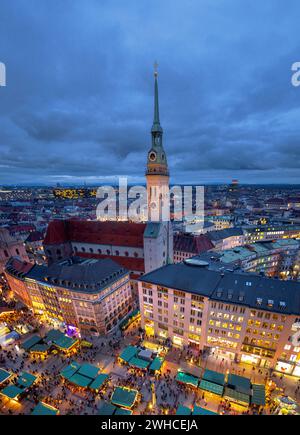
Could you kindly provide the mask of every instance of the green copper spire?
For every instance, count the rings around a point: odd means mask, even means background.
[[[162,129],[160,125],[159,114],[159,106],[158,87],[158,80],[157,82],[158,73],[157,69],[158,65],[159,64],[155,63],[154,66],[155,87],[154,90],[154,119],[151,132],[162,132]]]

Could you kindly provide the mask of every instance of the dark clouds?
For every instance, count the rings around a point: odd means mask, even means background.
[[[243,182],[299,182],[300,89],[291,85],[291,64],[300,60],[299,18],[300,6],[298,1],[253,1],[170,0],[90,1],[68,0],[3,0],[1,4],[0,59],[7,66],[7,87],[0,89],[0,183],[37,182],[92,182],[126,174],[136,181],[143,180],[147,151],[150,144],[150,131],[153,113],[153,83],[152,66],[155,59],[159,62],[160,112],[164,133],[164,140],[173,182],[228,182],[234,177]]]

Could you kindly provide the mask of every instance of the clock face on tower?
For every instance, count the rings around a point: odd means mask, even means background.
[[[149,156],[149,158],[151,161],[155,161],[156,159],[156,153],[155,152],[151,152]]]

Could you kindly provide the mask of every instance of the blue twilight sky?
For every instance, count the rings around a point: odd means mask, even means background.
[[[113,176],[129,175],[131,181],[143,181],[153,113],[153,64],[156,59],[159,64],[160,113],[172,182],[192,182],[196,183],[229,182],[234,178],[250,183],[300,182],[300,88],[291,85],[291,65],[300,59],[300,0],[120,0],[0,0],[0,62],[6,63],[7,87],[0,87],[0,185],[26,182],[39,183],[109,181]]]

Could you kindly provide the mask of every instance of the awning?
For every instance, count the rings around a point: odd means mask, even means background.
[[[91,383],[90,388],[94,390],[99,390],[104,384],[109,377],[109,375],[101,373],[101,374],[98,375],[95,380]]]
[[[128,409],[121,408],[117,408],[114,414],[115,415],[132,415],[133,411]]]
[[[228,399],[241,404],[249,405],[250,400],[250,396],[246,394],[232,389],[226,386],[224,394],[224,398],[228,398]]]
[[[132,408],[137,398],[138,392],[137,390],[133,390],[125,387],[116,387],[113,393],[111,400],[112,404],[127,408]]]
[[[186,406],[180,405],[179,405],[176,411],[176,415],[191,415],[192,412],[190,408]]]
[[[21,388],[26,389],[32,386],[36,380],[37,378],[37,377],[27,372],[23,372],[17,379],[17,386]]]
[[[113,415],[116,409],[116,407],[110,403],[108,402],[104,402],[104,403],[100,408],[98,411],[98,415]]]
[[[66,379],[70,379],[78,370],[80,368],[80,364],[76,362],[72,362],[72,363],[63,369],[60,373],[60,375]]]
[[[228,387],[247,395],[251,395],[251,383],[249,378],[248,378],[233,374],[229,374],[227,383]]]
[[[191,374],[179,371],[177,374],[176,379],[179,382],[194,386],[195,387],[197,387],[199,382],[199,378],[192,375]]]
[[[21,346],[25,351],[29,351],[29,349],[38,343],[41,342],[42,338],[40,336],[36,335],[33,336],[24,342]]]
[[[1,368],[0,371],[0,384],[1,384],[8,380],[12,375],[11,373]]]
[[[56,415],[59,413],[58,409],[55,408],[49,405],[42,402],[39,402],[32,412],[31,415]]]
[[[219,415],[218,413],[211,411],[201,407],[195,406],[194,407],[194,411],[193,409],[192,415]]]
[[[78,339],[76,339],[63,335],[62,337],[57,340],[54,341],[54,345],[60,349],[64,351],[68,351],[69,350],[78,343],[79,343]]]
[[[45,353],[49,350],[51,346],[49,344],[43,343],[37,343],[29,349],[30,352],[39,353]]]
[[[266,402],[265,399],[265,385],[261,384],[253,384],[252,386],[253,392],[251,400],[251,403],[256,405],[263,406],[264,406]]]
[[[156,357],[152,362],[149,368],[152,371],[156,371],[160,370],[163,364],[164,360],[164,358],[160,357]]]
[[[147,369],[150,363],[150,362],[137,357],[132,357],[129,362],[130,366],[137,367],[135,368],[142,369]]]
[[[118,357],[128,363],[129,362],[131,358],[135,357],[138,351],[138,348],[134,346],[127,346],[121,353]]]
[[[0,391],[0,394],[10,399],[12,399],[16,400],[21,393],[23,393],[24,390],[14,385],[9,385]]]
[[[225,375],[222,373],[207,369],[206,369],[202,377],[202,379],[210,382],[216,384],[220,385],[224,385],[225,383]]]
[[[99,372],[99,368],[95,366],[88,363],[82,364],[78,371],[79,374],[87,377],[94,380],[97,376]]]
[[[202,379],[200,383],[199,388],[213,393],[218,395],[222,396],[224,388],[224,386],[223,385],[219,385]]]
[[[92,381],[91,379],[87,377],[82,375],[77,372],[72,377],[68,379],[69,381],[70,382],[80,387],[86,387],[90,385]]]

